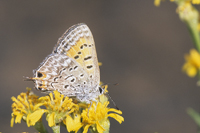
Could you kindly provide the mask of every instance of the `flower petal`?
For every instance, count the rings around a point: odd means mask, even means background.
[[[42,109],[38,110],[32,113],[28,116],[27,115],[27,120],[29,120],[30,124],[29,122],[30,126],[34,126],[36,122],[40,120],[44,112],[46,112],[46,110],[45,109]]]
[[[40,106],[44,105],[44,103],[40,103],[36,104],[33,108],[33,111],[37,110]]]
[[[124,121],[124,118],[121,116],[117,114],[111,113],[109,114],[108,115],[108,116],[113,118],[119,122],[121,125],[122,121]]]
[[[66,124],[68,132],[69,132],[73,131],[78,132],[78,131],[83,125],[80,120],[81,118],[81,116],[79,115],[75,116],[73,120],[72,117],[68,115],[67,114],[66,123]]]
[[[87,133],[88,129],[91,125],[90,126],[89,124],[85,126],[84,129],[83,133]]]
[[[48,125],[51,127],[55,125],[55,112],[51,113],[51,115],[49,117],[48,121]]]
[[[158,7],[159,5],[160,7],[160,4],[161,0],[154,0],[154,5]]]
[[[17,113],[15,120],[15,123],[21,123],[21,118],[22,120],[23,114],[21,113]]]
[[[96,124],[97,130],[99,133],[104,133],[102,132],[106,130],[99,124],[99,123],[98,121]]]
[[[108,109],[108,112],[113,111],[111,112],[115,112],[119,114],[122,114],[122,111],[112,108]]]
[[[12,117],[10,123],[10,127],[13,127],[14,123],[14,117]]]

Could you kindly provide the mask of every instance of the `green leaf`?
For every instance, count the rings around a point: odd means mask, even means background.
[[[187,111],[188,115],[189,114],[199,127],[200,127],[200,114],[193,109],[192,108],[188,108]]]

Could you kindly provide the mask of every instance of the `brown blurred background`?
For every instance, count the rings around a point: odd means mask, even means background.
[[[113,1],[103,0],[74,0],[52,1],[47,0],[37,1],[26,1],[24,0],[12,1],[1,0],[0,5],[0,63],[1,61],[0,70],[1,97],[0,104],[0,132],[12,132],[14,133],[27,132],[31,133],[36,132],[33,128],[28,128],[24,122],[21,124],[15,124],[13,128],[10,127],[11,101],[11,96],[16,96],[20,93],[26,91],[25,87],[33,87],[34,83],[23,81],[23,76],[33,76],[32,70],[37,68],[44,58],[51,52],[59,37],[72,25],[82,22],[86,23],[90,28],[94,36],[99,60],[104,65],[100,67],[101,71],[101,80],[105,83],[110,83],[109,87],[109,91],[112,98],[123,112],[123,116],[126,120],[121,125],[111,118],[111,133],[129,132],[140,133],[195,133],[197,129],[196,125],[186,112],[187,107],[191,107],[200,112],[200,88],[196,87],[196,83],[197,79],[188,78],[185,74],[181,72],[181,68],[184,62],[184,54],[189,52],[193,45],[185,24],[180,21],[177,14],[175,13],[176,5],[167,1],[162,3],[160,8],[153,6],[153,0],[146,1],[136,0],[117,0]],[[36,94],[41,95],[39,91],[33,90]],[[111,85],[119,82],[118,86]]]

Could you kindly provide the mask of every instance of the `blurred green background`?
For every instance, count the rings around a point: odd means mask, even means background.
[[[191,107],[200,112],[200,88],[196,86],[197,79],[192,79],[186,76],[181,70],[184,60],[184,54],[189,52],[193,45],[185,24],[180,21],[177,14],[175,13],[176,5],[168,1],[161,3],[161,7],[154,7],[153,1],[129,0],[117,0],[113,1],[103,0],[74,0],[52,1],[47,0],[39,1],[28,1],[24,0],[12,1],[0,0],[0,7],[0,80],[1,87],[0,98],[0,132],[10,132],[15,133],[27,132],[32,133],[37,131],[32,128],[28,128],[24,122],[21,124],[15,124],[13,128],[10,127],[11,109],[11,96],[16,96],[22,92],[26,91],[25,87],[32,87],[35,85],[31,82],[23,81],[23,76],[33,76],[32,70],[37,68],[46,56],[50,54],[59,37],[72,25],[82,22],[86,23],[90,28],[94,37],[99,61],[104,63],[101,67],[101,80],[105,83],[110,83],[108,90],[111,97],[123,112],[122,116],[126,119],[121,125],[116,121],[111,118],[111,133],[127,132],[142,133],[196,133],[197,127],[193,120],[186,114],[186,108]],[[35,90],[33,91],[38,95],[45,95]],[[118,86],[112,85],[119,82]],[[62,132],[66,131],[62,128]]]

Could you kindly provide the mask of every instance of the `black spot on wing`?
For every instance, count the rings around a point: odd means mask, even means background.
[[[87,68],[90,69],[94,66],[92,65],[88,65]]]
[[[71,81],[72,82],[76,81],[75,80],[74,77]]]
[[[69,85],[65,85],[64,88],[68,88]]]
[[[80,77],[83,77],[84,75],[85,74],[81,74]]]
[[[93,56],[89,56],[84,58],[85,61],[91,59],[92,57]]]
[[[79,55],[74,56],[74,59],[78,59],[79,57]]]
[[[77,66],[75,66],[74,69],[75,70],[79,67]]]
[[[62,41],[62,45],[66,44],[65,43],[65,41]]]
[[[72,71],[73,68],[69,68],[69,71]]]

